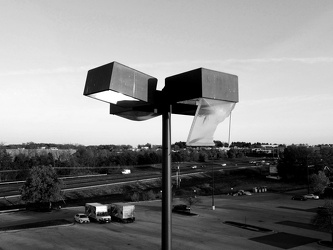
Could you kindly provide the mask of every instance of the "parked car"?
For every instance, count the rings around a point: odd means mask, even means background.
[[[38,202],[34,203],[27,203],[26,206],[26,210],[33,211],[44,212],[48,212],[52,211],[52,203],[50,202]]]
[[[86,215],[82,213],[79,213],[74,216],[74,220],[79,223],[89,223],[90,221],[87,215]]]
[[[319,196],[317,195],[311,194],[307,194],[303,196],[308,199],[313,199],[318,200],[319,198]]]
[[[244,195],[252,195],[249,191],[239,190],[238,193],[238,195],[241,195],[239,196]]]
[[[186,206],[188,205],[182,204],[177,204],[179,205],[174,205],[172,211],[175,212],[190,212],[190,207]]]
[[[291,199],[294,200],[306,201],[308,199],[302,195],[294,195],[294,197],[293,195]]]

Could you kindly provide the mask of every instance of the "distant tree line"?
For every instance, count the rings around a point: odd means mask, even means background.
[[[329,178],[332,174],[333,160],[333,147],[324,146],[318,147],[311,147],[304,145],[291,145],[286,147],[278,162],[278,166],[277,167],[279,175],[283,178],[286,179],[298,181],[308,181],[312,174],[317,174],[322,170]]]
[[[4,145],[0,143],[0,148],[9,149],[48,149],[52,148],[63,149],[77,149],[81,147],[83,147],[83,145],[77,144],[62,144],[48,143],[44,143],[26,142],[28,143],[16,144]],[[116,145],[110,144],[112,145],[108,145],[90,146],[92,147],[96,147],[100,149],[117,150],[127,150],[132,148],[132,146],[130,145]]]
[[[25,143],[27,144],[14,145],[14,148],[28,148],[32,152],[37,152],[37,148],[50,147],[61,148],[64,150],[45,151],[41,150],[40,153],[29,154],[19,153],[13,157],[5,150],[10,147],[0,144],[0,181],[11,180],[22,180],[26,179],[29,169],[35,166],[52,166],[56,171],[58,175],[74,175],[92,173],[119,173],[124,166],[136,166],[161,163],[162,159],[162,151],[160,146],[148,144],[138,145],[138,150],[134,151],[131,145],[109,145],[87,146],[67,144],[67,145],[36,143]],[[292,145],[287,147],[277,155],[264,153],[266,157],[275,156],[279,156],[278,169],[279,175],[286,179],[301,180],[307,180],[310,175],[324,169],[325,166],[333,166],[333,147],[328,146],[316,147],[309,147],[306,145]],[[256,143],[234,142],[228,151],[222,150],[218,146],[208,148],[202,147],[195,148],[187,147],[185,142],[177,142],[172,145],[172,162],[204,162],[212,160],[217,160],[229,158],[239,158],[251,156],[264,156],[250,149],[269,144]],[[215,144],[223,147],[227,146],[226,144],[215,140]],[[69,148],[75,149],[74,153],[70,152]]]
[[[13,155],[9,154],[5,149],[9,150],[7,146],[0,145],[0,181],[13,180],[23,180],[27,178],[29,170],[35,166],[52,166],[60,176],[94,173],[119,173],[124,166],[133,166],[154,164],[158,164],[162,162],[162,152],[160,146],[153,146],[150,144],[138,145],[137,151],[133,150],[132,146],[126,145],[122,145],[118,146],[112,145],[84,146],[80,145],[69,145],[63,146],[56,144],[34,143],[28,143],[20,145],[14,145],[10,150],[20,149],[17,154]],[[215,147],[211,148],[196,148],[186,147],[185,142],[178,142],[172,145],[172,153],[171,157],[173,162],[205,162],[209,160],[218,160],[224,158],[229,158],[241,157],[244,155],[239,153],[239,149],[233,149],[231,154],[221,150]],[[71,153],[68,148],[72,146],[75,148],[75,153]],[[44,150],[51,147],[63,150]]]

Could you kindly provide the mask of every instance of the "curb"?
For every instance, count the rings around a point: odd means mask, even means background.
[[[18,209],[14,209],[4,210],[0,210],[0,214],[8,213],[22,211],[27,210],[24,208],[20,208]]]

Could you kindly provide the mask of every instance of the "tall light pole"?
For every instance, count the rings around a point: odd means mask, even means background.
[[[232,113],[231,111],[229,118],[229,128],[228,143],[228,147],[230,147],[230,143],[231,133],[231,123]]]
[[[202,146],[207,146],[214,145],[213,139],[213,135],[218,124],[224,120],[230,113],[234,106],[238,101],[238,78],[237,76],[201,68],[165,78],[165,86],[162,91],[156,90],[157,83],[157,79],[141,72],[116,62],[114,62],[89,70],[87,76],[84,92],[84,95],[109,103],[110,107],[110,113],[128,119],[136,121],[141,121],[153,118],[162,114],[162,236],[162,250],[171,250],[172,246],[171,190],[171,113],[176,114],[195,116],[188,141],[193,145]]]
[[[215,202],[214,195],[215,187],[214,172],[214,165],[212,165],[212,210],[215,210]]]
[[[171,203],[172,197],[171,190],[172,192],[171,181],[171,121],[171,105],[164,110],[162,117],[162,249],[171,249],[172,243],[172,231]]]
[[[177,169],[177,188],[180,188],[180,184],[181,180],[180,175],[180,167],[178,164]]]

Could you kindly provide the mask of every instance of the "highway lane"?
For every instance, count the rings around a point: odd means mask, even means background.
[[[110,184],[114,184],[123,182],[138,181],[143,179],[154,178],[154,177],[159,179],[160,175],[155,173],[147,173],[143,174],[139,174],[125,175],[120,174],[116,175],[107,175],[92,177],[92,176],[76,178],[69,178],[63,179],[64,185],[64,190],[71,189],[77,189],[89,186],[105,185]],[[19,188],[25,183],[21,181],[19,182],[2,183],[0,186],[0,198],[5,197],[19,195]]]
[[[137,181],[149,179],[154,178],[161,178],[162,175],[159,168],[155,170],[145,171],[136,170],[131,174],[125,175],[121,174],[99,175],[91,175],[74,177],[63,177],[64,186],[63,190],[77,189],[105,185],[110,185],[119,183]],[[204,172],[208,173],[212,171],[222,171],[239,169],[248,168],[255,168],[252,166],[223,166],[220,164],[214,163],[202,165],[194,164],[187,164],[180,167],[180,176],[182,176]],[[24,181],[18,181],[16,182],[0,182],[0,199],[4,197],[16,196],[19,195],[19,189],[24,183]],[[176,179],[176,172],[174,168],[172,177]],[[196,166],[196,169],[191,167]]]

